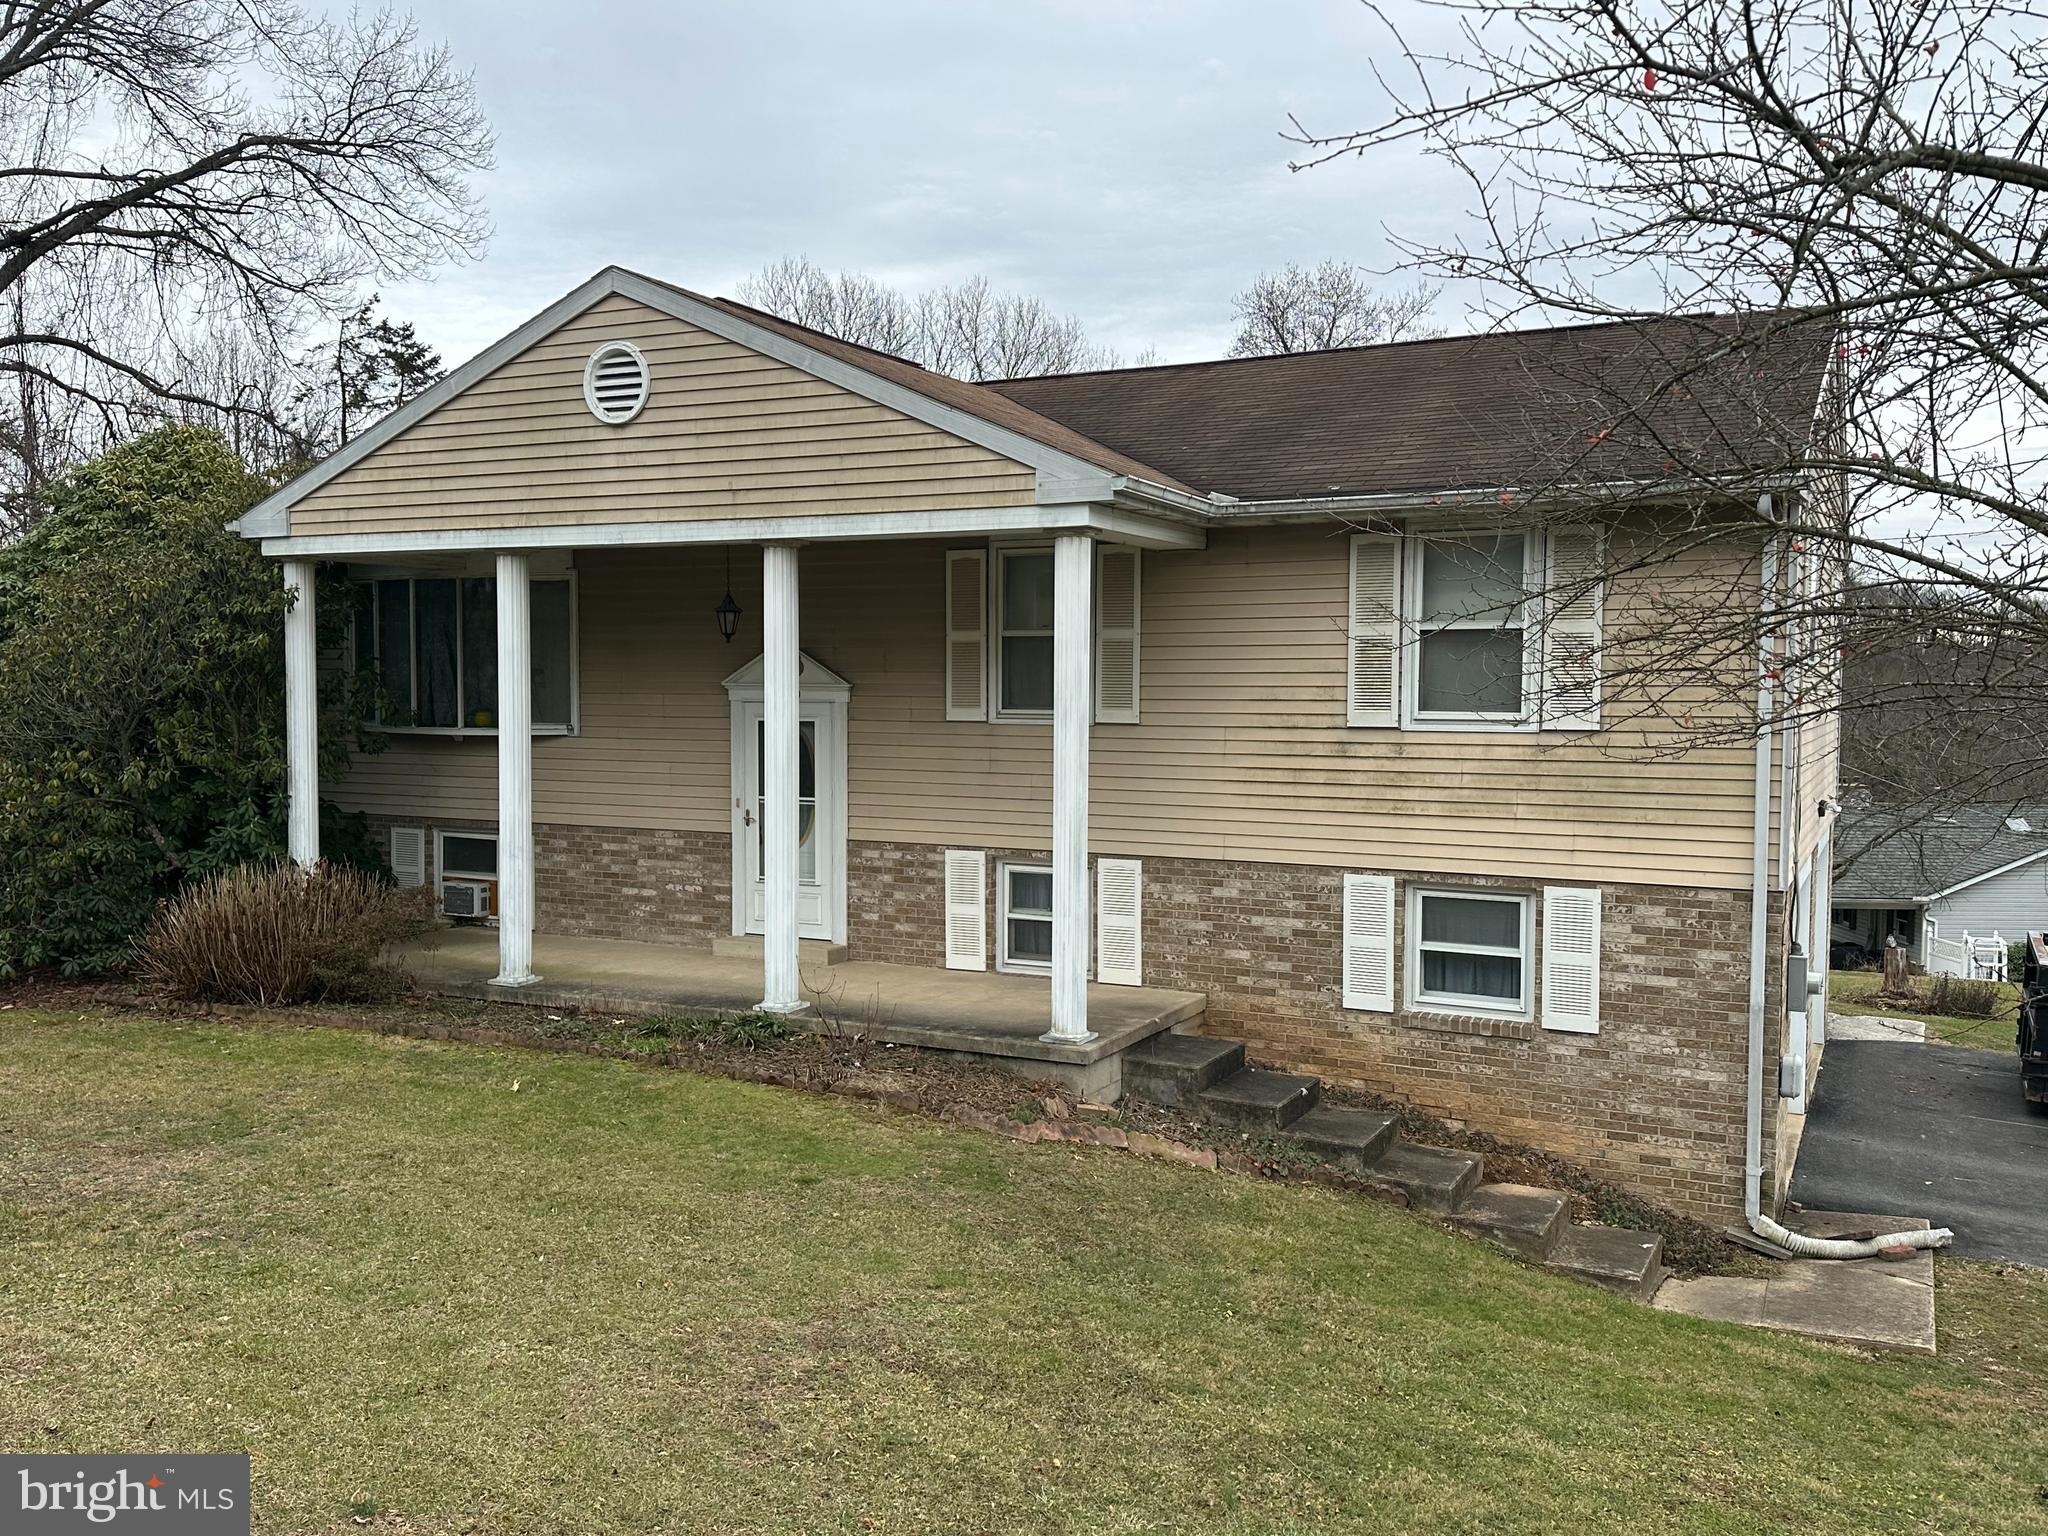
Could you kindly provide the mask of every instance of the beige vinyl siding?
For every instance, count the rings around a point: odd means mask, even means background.
[[[1030,468],[636,302],[613,294],[599,302],[302,499],[289,514],[293,535],[386,533],[475,528],[1017,506],[1033,502],[1036,478]],[[648,405],[632,422],[612,427],[593,418],[581,393],[584,364],[599,344],[630,340],[644,353],[652,376]]]
[[[1743,888],[1748,878],[1752,754],[1735,742],[1700,747],[1621,709],[1617,728],[1594,735],[1365,731],[1344,725],[1346,547],[1340,531],[1296,528],[1216,531],[1207,550],[1144,555],[1142,724],[1094,727],[1091,845],[1102,854],[1305,863],[1336,867]],[[849,835],[854,839],[1042,849],[1050,843],[1050,731],[1045,725],[947,721],[944,717],[944,542],[808,545],[801,554],[802,647],[853,684],[849,717]],[[733,583],[744,613],[736,643],[721,644],[712,612],[726,586],[721,556],[708,551],[579,552],[582,735],[535,741],[535,814],[546,822],[727,832],[730,824],[728,705],[720,680],[759,654],[759,555],[736,550]],[[350,805],[413,818],[490,816],[496,789],[493,744],[425,739],[359,762],[336,796]]]

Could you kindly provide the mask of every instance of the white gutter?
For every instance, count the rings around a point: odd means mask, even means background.
[[[1583,506],[1588,497],[1658,498],[1725,489],[1714,482],[1688,477],[1654,480],[1634,479],[1534,488],[1506,485],[1426,492],[1409,491],[1250,500],[1235,498],[1218,498],[1206,509],[1216,521],[1237,524],[1296,519],[1307,516],[1394,514],[1462,514],[1489,504],[1498,506],[1503,496],[1523,506]],[[1788,473],[1749,482],[1781,489],[1798,487],[1805,482],[1802,474]]]
[[[1771,774],[1775,734],[1771,728],[1776,641],[1770,625],[1776,609],[1778,535],[1769,534],[1763,546],[1759,615],[1756,745],[1753,816],[1744,1198],[1746,1222],[1756,1234],[1798,1255],[1811,1258],[1850,1259],[1869,1257],[1889,1247],[1932,1248],[1948,1245],[1954,1234],[1947,1228],[1889,1233],[1866,1239],[1817,1239],[1790,1230],[1762,1212],[1761,1190],[1767,962],[1769,934]],[[1759,497],[1758,518],[1768,524],[1774,511],[1770,492]]]

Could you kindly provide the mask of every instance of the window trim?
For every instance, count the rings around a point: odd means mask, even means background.
[[[1409,883],[1405,900],[1403,958],[1406,977],[1406,1007],[1416,1011],[1527,1022],[1534,1020],[1535,978],[1535,903],[1533,893],[1512,890],[1466,889]],[[1513,954],[1521,961],[1519,998],[1514,1003],[1464,994],[1426,992],[1423,983],[1422,903],[1424,898],[1516,903],[1520,907],[1519,954],[1502,947],[1430,943],[1429,948],[1435,951],[1503,956]]]
[[[989,547],[991,563],[988,598],[990,643],[988,647],[989,720],[999,723],[1047,724],[1054,718],[1052,709],[1038,710],[1014,709],[1005,706],[1003,692],[1003,651],[1009,635],[1004,622],[1005,589],[1003,563],[1010,556],[1039,554],[1051,559],[1054,553],[1053,545],[1045,542],[992,542]],[[1018,638],[1055,638],[1055,630],[1017,631]]]
[[[996,970],[1003,973],[1050,976],[1052,962],[1013,958],[1010,952],[1009,924],[1011,919],[1011,891],[1010,878],[1013,873],[1041,873],[1051,877],[1051,863],[1007,859],[997,861],[996,899],[997,903],[997,927]],[[1048,907],[1042,920],[1047,924],[1049,937],[1053,922],[1052,912]],[[1041,921],[1034,912],[1027,920]]]
[[[580,585],[578,572],[572,568],[565,572],[532,578],[533,584],[566,580],[569,587],[569,722],[534,722],[530,728],[532,737],[559,737],[580,735]],[[371,629],[373,669],[381,659],[381,630],[375,616],[382,597],[378,589],[386,581],[405,581],[408,587],[409,633],[412,637],[409,686],[415,699],[418,693],[418,643],[416,584],[419,580],[452,579],[440,573],[424,575],[389,574],[360,577],[354,584],[370,588],[373,597]],[[359,720],[360,727],[387,735],[454,739],[495,739],[499,727],[394,725],[371,719]],[[477,573],[464,571],[453,574],[457,590],[455,673],[460,717],[464,651],[462,612],[462,583]],[[346,654],[353,667],[357,654],[356,615],[352,606]]]
[[[1402,542],[1400,723],[1401,729],[1430,730],[1537,732],[1542,726],[1536,701],[1541,695],[1541,627],[1531,621],[1530,573],[1541,570],[1545,546],[1543,530],[1519,525],[1463,526],[1410,530]],[[1449,630],[1500,632],[1506,625],[1460,619],[1434,625],[1426,622],[1421,600],[1427,549],[1431,543],[1481,540],[1513,536],[1523,539],[1523,599],[1516,606],[1516,631],[1521,635],[1521,707],[1515,711],[1424,711],[1419,707],[1421,646],[1425,636]]]

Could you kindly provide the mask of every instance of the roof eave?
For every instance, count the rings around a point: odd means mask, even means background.
[[[1583,507],[1588,500],[1645,504],[1677,497],[1713,493],[1734,496],[1803,488],[1809,477],[1805,470],[1755,476],[1736,483],[1694,477],[1623,480],[1534,488],[1513,485],[1289,498],[1208,498],[1205,502],[1214,521],[1247,525],[1346,515],[1460,515],[1489,506],[1528,509]]]

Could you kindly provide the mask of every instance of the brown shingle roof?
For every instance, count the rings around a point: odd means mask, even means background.
[[[843,340],[726,298],[701,295],[669,283],[660,285],[777,333],[863,370],[1118,475],[1130,476],[1186,491],[1192,489],[1168,473],[1092,439],[1070,425],[1055,421],[996,391],[929,370],[893,355]]]
[[[1833,343],[1829,331],[1788,311],[1748,315],[1673,318],[1447,338],[1300,354],[1009,380],[981,386],[1169,472],[1203,491],[1260,499],[1502,488],[1775,469],[1797,463],[1808,442]]]

